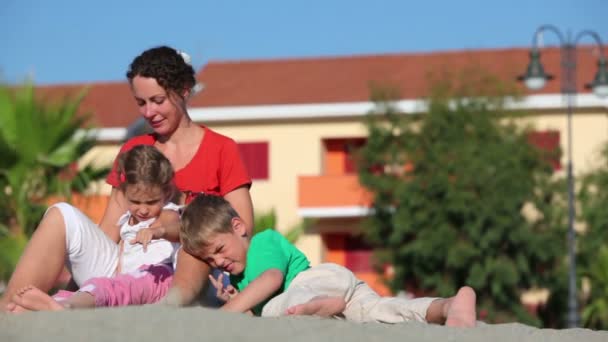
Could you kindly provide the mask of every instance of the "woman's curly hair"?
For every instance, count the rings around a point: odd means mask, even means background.
[[[150,78],[154,78],[161,87],[168,93],[174,93],[181,97],[184,90],[191,90],[196,83],[194,70],[192,66],[186,62],[177,50],[167,46],[161,46],[146,50],[140,55],[135,58],[127,71],[126,76],[131,83],[135,76]]]

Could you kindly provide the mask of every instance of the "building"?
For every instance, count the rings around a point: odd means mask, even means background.
[[[506,80],[514,80],[525,71],[528,61],[528,48],[494,50],[476,50],[407,54],[218,62],[210,62],[196,76],[205,89],[190,100],[189,113],[193,119],[235,139],[241,146],[241,151],[254,181],[251,192],[256,212],[276,211],[279,230],[285,230],[306,218],[316,218],[314,226],[297,242],[314,264],[324,261],[332,261],[345,265],[384,292],[371,267],[369,259],[371,252],[356,236],[359,221],[365,214],[371,197],[359,186],[349,155],[350,148],[365,142],[366,131],[361,119],[374,107],[370,100],[370,84],[392,85],[399,90],[400,100],[396,103],[405,115],[424,113],[424,100],[431,85],[429,74],[477,67]],[[596,51],[591,48],[580,48],[578,52],[578,95],[573,127],[575,173],[593,167],[602,145],[608,138],[608,99],[599,99],[584,87],[584,82],[592,80],[596,69]],[[139,117],[126,82],[118,83],[92,84],[82,106],[82,110],[92,112],[99,127],[99,145],[83,160],[104,164],[112,161],[129,126]],[[547,72],[557,77],[539,92],[526,91],[523,100],[512,105],[513,110],[525,110],[531,113],[525,120],[532,122],[539,132],[548,134],[545,143],[558,144],[566,152],[566,116],[560,88],[559,48],[544,49],[542,58]],[[44,87],[40,89],[42,96],[55,97],[74,92],[80,85]],[[103,185],[96,200],[103,201],[110,189]],[[100,213],[91,211],[92,217],[100,218]]]

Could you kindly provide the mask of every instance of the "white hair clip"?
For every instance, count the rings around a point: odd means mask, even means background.
[[[183,59],[185,63],[191,66],[192,66],[191,62],[191,58],[188,54],[183,51],[179,50],[177,50],[177,52]]]

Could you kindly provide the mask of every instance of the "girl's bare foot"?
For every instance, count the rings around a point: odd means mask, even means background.
[[[13,314],[18,314],[31,311],[31,310],[26,309],[19,305],[13,302],[9,302],[6,306],[6,312]]]
[[[18,291],[12,298],[12,301],[15,305],[16,310],[31,311],[58,311],[65,310],[65,307],[44,292],[33,286],[26,286]]]
[[[476,295],[473,289],[465,285],[464,287],[460,288],[456,295],[448,300],[445,311],[446,317],[445,325],[453,327],[474,327],[476,324]]]
[[[345,309],[346,303],[341,297],[334,297],[320,296],[312,299],[308,302],[290,307],[286,310],[286,315],[311,315],[323,317],[330,317],[341,314]]]

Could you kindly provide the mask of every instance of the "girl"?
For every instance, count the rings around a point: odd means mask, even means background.
[[[174,219],[179,220],[177,213],[179,207],[169,201],[175,195],[173,180],[174,173],[170,162],[163,154],[152,146],[140,145],[121,155],[118,161],[118,170],[120,181],[118,188],[123,192],[127,203],[128,211],[117,221],[120,228],[120,244],[107,245],[107,250],[98,249],[96,256],[108,255],[113,257],[103,259],[108,261],[108,265],[98,265],[105,269],[116,269],[114,277],[98,277],[87,280],[77,292],[60,291],[54,298],[33,286],[26,286],[13,296],[9,309],[12,313],[28,310],[61,310],[65,308],[79,308],[101,306],[118,306],[154,303],[166,295],[172,278],[175,256],[180,244],[164,239],[176,236],[175,232],[168,232],[166,227],[150,228],[151,224],[158,218],[162,209],[175,211]]]
[[[251,182],[234,141],[192,121],[187,112],[187,102],[196,83],[193,68],[181,54],[173,48],[162,46],[147,50],[133,60],[126,75],[141,115],[153,129],[154,133],[129,139],[122,147],[121,154],[138,145],[151,145],[157,148],[171,163],[175,171],[174,182],[179,191],[187,195],[202,192],[223,196],[235,208],[246,223],[250,234],[253,226],[253,209],[249,189]],[[118,255],[98,256],[97,250],[103,250],[119,241],[119,227],[115,224],[127,208],[127,202],[120,187],[120,177],[115,167],[106,180],[113,187],[105,213],[99,225],[93,222],[76,208],[66,203],[51,207],[32,236],[14,271],[0,300],[0,310],[5,309],[12,296],[30,283],[45,292],[53,287],[65,264],[69,266],[74,281],[77,286],[82,286],[85,280],[111,275],[114,270],[110,262],[104,258],[115,260]],[[205,283],[209,272],[208,265],[180,250],[174,277],[166,302],[183,306],[193,301]],[[163,211],[154,226],[171,227],[173,211]],[[108,268],[92,267],[98,264]]]

